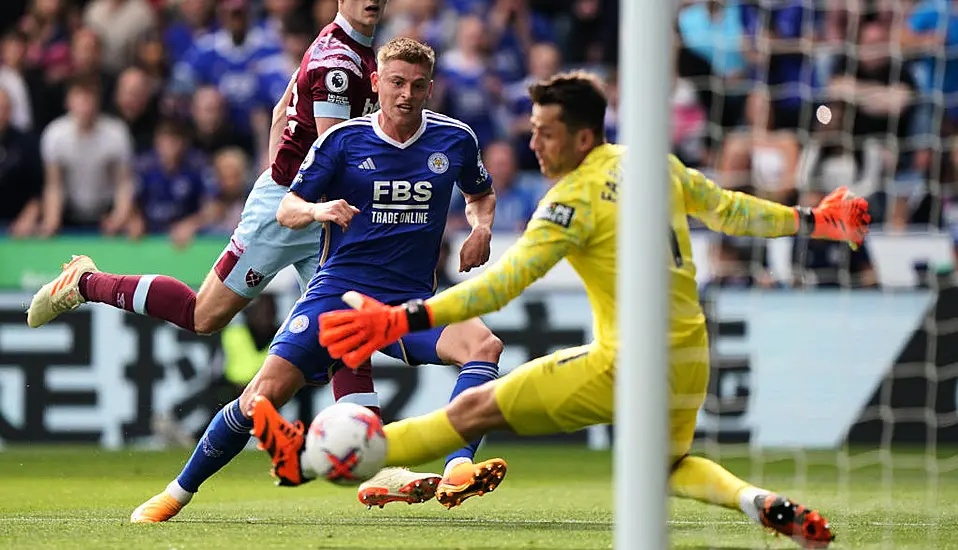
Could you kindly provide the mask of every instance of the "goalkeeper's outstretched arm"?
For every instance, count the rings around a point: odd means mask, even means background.
[[[686,212],[705,223],[710,229],[731,235],[745,235],[763,237],[776,237],[796,235],[806,235],[816,238],[849,242],[854,245],[861,244],[867,232],[870,219],[867,202],[863,199],[852,195],[842,186],[823,200],[817,208],[791,207],[738,192],[722,189],[696,170],[686,168],[679,160],[670,157],[672,175],[681,181]]]
[[[466,320],[501,309],[520,294],[530,285],[543,276],[569,253],[574,244],[559,231],[541,224],[531,225],[517,242],[511,246],[501,258],[478,276],[449,288],[426,301],[432,327]]]

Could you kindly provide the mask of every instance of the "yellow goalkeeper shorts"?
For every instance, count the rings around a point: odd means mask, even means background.
[[[523,435],[536,435],[576,431],[592,425],[614,423],[615,351],[591,344],[563,350],[534,360],[519,367],[498,381],[496,389],[496,401],[507,422],[516,433]],[[679,342],[672,342],[670,349],[670,423],[671,457],[677,458],[689,452],[693,440],[698,410],[706,397],[709,374],[709,355],[707,334],[703,323],[702,329]]]

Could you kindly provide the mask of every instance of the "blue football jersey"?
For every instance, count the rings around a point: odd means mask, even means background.
[[[419,131],[402,144],[384,134],[378,123],[379,112],[340,123],[319,137],[307,155],[290,189],[311,203],[343,199],[360,210],[346,232],[332,223],[327,227],[321,249],[320,268],[308,287],[309,295],[336,295],[355,289],[387,302],[414,295],[428,295],[435,290],[435,273],[451,198],[456,186],[467,194],[481,194],[491,189],[491,179],[482,163],[476,136],[469,126],[455,119],[426,110]]]

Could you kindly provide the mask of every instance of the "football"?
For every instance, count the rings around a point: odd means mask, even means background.
[[[384,466],[386,457],[386,440],[381,419],[368,408],[352,403],[337,403],[324,409],[313,420],[307,433],[303,459],[303,468],[314,475],[340,485],[356,485],[371,478]]]

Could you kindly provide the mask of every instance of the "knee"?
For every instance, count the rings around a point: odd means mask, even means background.
[[[449,405],[447,409],[450,420],[459,433],[469,440],[479,437],[492,430],[504,427],[505,422],[495,397],[495,384],[490,382],[477,387],[469,388],[457,396]]]
[[[194,331],[199,334],[204,335],[212,334],[220,331],[226,327],[232,319],[229,316],[212,312],[204,308],[197,307],[194,312]]]
[[[504,345],[502,341],[486,327],[484,327],[484,333],[478,334],[474,344],[470,350],[470,354],[469,360],[474,361],[484,361],[494,363],[498,363],[500,357],[504,349]]]

